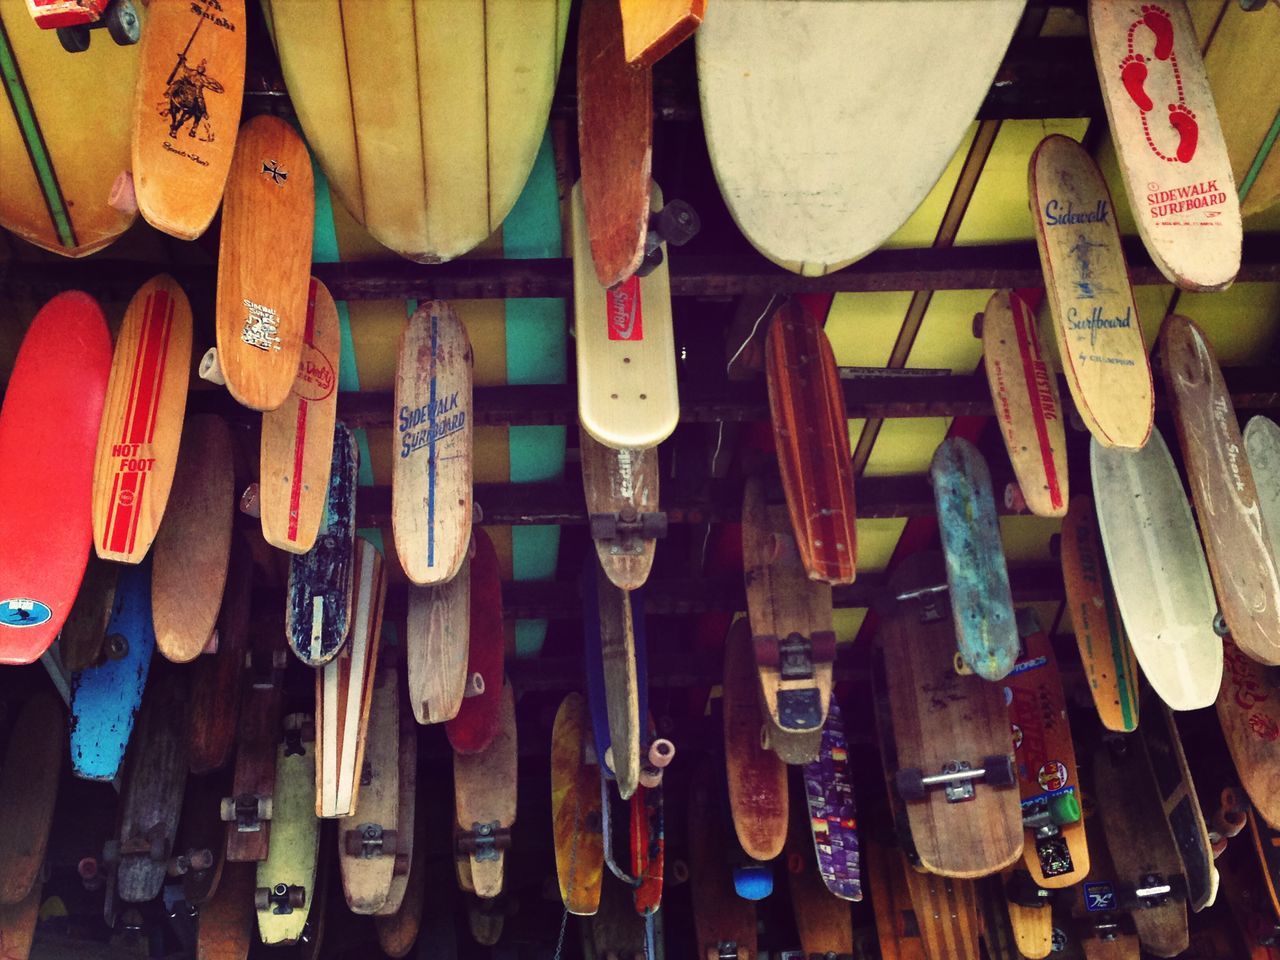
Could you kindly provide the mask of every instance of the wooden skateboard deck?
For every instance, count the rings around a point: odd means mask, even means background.
[[[454,577],[466,558],[472,521],[472,453],[475,435],[472,402],[473,355],[467,332],[450,304],[437,300],[421,305],[407,322],[400,339],[395,390],[397,417],[392,477],[392,526],[397,553],[407,578],[419,585],[441,583]]]
[[[803,767],[803,777],[808,813],[818,872],[830,893],[844,900],[861,901],[862,893],[856,813],[852,777],[842,716],[838,704],[832,701],[824,724],[819,759]]]
[[[1161,331],[1160,346],[1164,378],[1170,394],[1178,436],[1209,568],[1224,621],[1239,649],[1269,666],[1280,664],[1280,571],[1261,508],[1248,457],[1239,455],[1246,448],[1220,367],[1203,332],[1191,320],[1175,315],[1167,318]]]
[[[1273,913],[1280,914],[1280,895],[1277,890],[1280,885],[1280,835],[1260,820],[1253,809],[1246,808],[1246,819],[1248,828],[1246,844],[1252,848],[1250,852],[1260,866],[1263,892],[1263,897]],[[1280,926],[1280,919],[1273,918],[1274,926]]]
[[[260,938],[264,944],[283,945],[296,943],[301,937],[313,904],[319,845],[319,822],[313,810],[313,788],[316,762],[313,719],[306,714],[292,714],[285,718],[283,736],[278,732],[272,739],[278,746],[270,850],[268,856],[258,864],[254,897]]]
[[[1220,290],[1230,285],[1240,267],[1242,228],[1232,168],[1201,56],[1201,48],[1186,4],[1180,0],[1145,5],[1134,0],[1104,2],[1089,3],[1089,24],[1096,66],[1120,170],[1139,232],[1154,262],[1170,281],[1187,290]]]
[[[621,0],[622,22],[626,61],[634,66],[651,66],[694,33],[705,14],[707,0]]]
[[[805,733],[821,730],[830,702],[835,643],[830,585],[808,579],[784,507],[767,503],[761,480],[748,480],[744,493],[742,520],[744,571],[748,610],[760,687],[766,713],[781,730]]]
[[[112,781],[119,771],[133,729],[135,715],[141,704],[155,645],[151,614],[150,562],[145,561],[140,566],[121,569],[111,618],[108,624],[105,645],[107,655],[103,662],[83,671],[72,679],[70,742],[72,765],[75,775],[84,779]]]
[[[749,621],[741,617],[732,626],[725,640],[722,691],[725,760],[730,811],[738,840],[747,856],[759,861],[772,860],[780,854],[787,838],[789,805],[786,766],[778,756],[764,746],[763,736],[766,719],[761,706]]]
[[[1248,656],[1228,636],[1224,638],[1224,673],[1216,701],[1219,723],[1241,783],[1261,818],[1273,827],[1280,827],[1280,687],[1268,670]]]
[[[359,767],[360,791],[351,816],[343,819],[338,830],[338,851],[344,896],[350,909],[357,914],[375,914],[385,906],[393,880],[397,857],[400,853],[399,768],[400,738],[398,672],[395,666],[394,648],[384,647],[375,670],[363,759]]]
[[[368,739],[367,735],[379,654],[386,587],[383,559],[374,546],[364,539],[356,539],[355,564],[358,572],[350,638],[335,658],[316,671],[316,748],[315,814],[320,817],[349,817],[357,806]]]
[[[379,243],[411,260],[434,263],[455,259],[476,247],[502,224],[518,198],[534,163],[546,127],[569,18],[570,0],[508,0],[476,6],[449,4],[417,18],[411,8],[369,4],[316,11],[311,0],[272,0],[263,10],[299,120],[337,198]]]
[[[501,693],[504,673],[505,635],[503,627],[500,572],[496,552],[488,534],[477,526],[472,533],[476,553],[470,563],[470,598],[466,675],[467,692],[455,716],[445,723],[445,731],[453,751],[460,753],[477,753],[486,749],[498,733],[501,725]]]
[[[308,292],[301,355],[291,391],[279,407],[263,414],[260,454],[260,518],[264,538],[269,544],[291,553],[305,553],[311,549],[324,519],[334,437],[341,350],[340,327],[336,304],[323,284],[311,277]]]
[[[456,717],[462,705],[467,686],[470,625],[470,562],[468,559],[450,581],[430,586],[409,585],[406,631],[407,668],[410,699],[417,722],[421,724],[443,723]]]
[[[32,244],[68,257],[81,257],[107,246],[133,223],[136,215],[111,208],[107,200],[117,176],[129,167],[131,110],[138,67],[138,47],[103,42],[73,56],[66,55],[53,31],[37,28],[21,0],[0,1],[0,54],[6,65],[2,82],[6,95],[0,98],[0,166],[5,172],[6,189],[0,195],[0,224]]]
[[[865,845],[867,882],[870,890],[882,960],[932,960],[926,952],[921,930],[910,895],[906,874],[909,868],[901,851],[869,836]]]
[[[1054,651],[1034,612],[1026,607],[1017,613],[1024,653],[1003,685],[1012,730],[1025,836],[1023,862],[1037,885],[1051,890],[1066,887],[1082,880],[1089,871],[1089,855],[1082,812],[1082,797],[1062,681]]]
[[[718,774],[710,763],[695,765],[691,774],[687,827],[690,890],[697,947],[697,960],[718,960],[722,957],[740,960],[755,960],[757,953],[757,926],[755,904],[736,895],[725,855],[725,844],[729,842],[715,794]]]
[[[1124,257],[1114,207],[1105,179],[1090,155],[1075,141],[1060,134],[1045,138],[1033,153],[1029,168],[1029,198],[1060,360],[1075,406],[1087,428],[1102,445],[1136,449],[1143,446],[1153,426],[1154,400],[1152,377]]]
[[[600,770],[597,763],[589,762],[588,754],[594,754],[590,733],[590,722],[586,702],[581,694],[575,692],[567,695],[557,711],[552,737],[551,760],[551,804],[558,884],[565,909],[576,915],[593,915],[599,906],[603,867],[603,851],[601,829],[601,811]]]
[[[1263,416],[1253,416],[1248,422],[1243,433],[1246,456],[1253,475],[1258,497],[1258,504],[1274,553],[1277,549],[1277,542],[1280,538],[1280,427],[1272,420]]]
[[[713,170],[730,212],[747,239],[765,256],[793,272],[815,277],[840,269],[881,246],[925,199],[962,143],[996,73],[1025,5],[1019,0],[991,0],[971,6],[809,2],[780,5],[764,0],[736,0],[727,4],[711,3],[696,38],[701,109]],[[757,148],[768,142],[768,156]],[[913,104],[907,115],[898,106]]]
[[[216,893],[210,900],[201,905],[197,931],[196,960],[247,960],[254,921],[254,890],[256,882],[256,867],[248,863],[229,863],[224,866],[223,875]]]
[[[636,628],[630,595],[612,584],[593,557],[587,561],[581,582],[584,606],[584,661],[586,666],[588,699],[592,720],[593,738],[602,775],[614,778],[622,799],[629,799],[639,783],[641,759],[641,690],[638,676]]]
[[[37,882],[24,899],[15,904],[0,904],[0,954],[7,960],[28,960],[33,946],[43,889],[43,885]]]
[[[664,884],[665,860],[665,839],[663,789],[660,782],[655,786],[647,786],[643,783],[639,784],[629,800],[629,838],[631,857],[631,875],[637,882],[632,892],[636,911],[643,916],[653,915],[660,909]]]
[[[222,816],[227,822],[227,861],[263,861],[268,854],[277,772],[276,746],[279,740],[282,704],[282,681],[287,655],[276,629],[277,621],[255,625],[244,675],[231,797],[224,798]]]
[[[174,480],[185,411],[192,344],[192,312],[184,290],[171,278],[163,274],[146,283],[131,299],[117,339],[98,439],[94,471],[93,508],[95,545],[99,558],[136,564],[146,555],[157,535]]]
[[[169,660],[183,664],[197,658],[207,645],[217,623],[228,574],[235,503],[232,439],[227,423],[216,415],[199,415],[188,420],[175,477],[176,485],[166,512],[166,521],[156,538],[152,569],[152,612],[158,650]]]
[[[672,323],[669,271],[666,257],[644,278],[633,275],[608,291],[600,285],[591,257],[582,182],[572,192],[572,231],[579,418],[583,429],[603,445],[621,449],[653,448],[671,435],[679,418],[674,333]],[[651,183],[650,210],[661,210],[663,203],[662,191]]]
[[[905,871],[907,885],[927,957],[933,960],[979,960],[979,922],[974,881],[937,875],[912,869],[908,866]]]
[[[418,786],[417,768],[418,760],[418,727],[413,717],[397,703],[397,716],[399,729],[397,818],[394,863],[391,882],[386,900],[376,914],[377,917],[389,917],[400,911],[407,895],[412,869],[421,869],[417,825],[419,819],[416,802]],[[397,658],[394,678],[396,699],[400,698],[399,667]]]
[[[1089,875],[1072,892],[1067,917],[1060,917],[1055,909],[1055,933],[1071,932],[1070,941],[1085,960],[1139,960],[1140,947],[1133,921],[1126,912],[1133,905],[1132,898],[1125,902],[1118,880],[1118,876],[1105,842],[1100,842],[1102,827],[1097,814],[1097,804],[1091,804],[1093,812],[1089,813],[1089,826],[1095,841],[1091,849]]]
[[[657,448],[619,449],[600,444],[583,428],[579,432],[583,483],[589,520],[599,562],[612,583],[622,590],[638,590],[649,577],[656,548],[656,537],[666,535],[667,517],[659,508],[659,459]]]
[[[49,693],[37,693],[24,703],[12,727],[0,773],[0,904],[18,904],[36,887],[48,844],[66,739],[66,731],[62,705]]]
[[[1133,732],[1139,720],[1138,672],[1137,663],[1115,600],[1092,497],[1081,495],[1072,498],[1061,531],[1060,556],[1068,610],[1094,705],[1105,728],[1118,732]]]
[[[517,748],[514,697],[509,682],[501,686],[499,731],[490,743],[480,752],[469,754],[454,753],[455,821],[460,832],[458,836],[458,854],[468,860],[474,892],[480,897],[493,898],[502,893],[504,870],[504,851],[510,847],[510,830],[515,820],[517,808]]]
[[[1001,876],[989,878],[986,900],[999,900],[999,910],[1013,942],[1007,955],[1037,960],[1048,957],[1052,951],[1054,935],[1052,900],[1019,896],[1020,892],[1035,888],[1035,882],[1028,870],[1017,868],[1003,872]]]
[[[428,881],[427,872],[429,867],[427,859],[426,844],[421,842],[421,821],[414,828],[419,835],[419,841],[414,844],[410,862],[404,878],[404,891],[398,908],[392,913],[374,916],[373,922],[379,945],[386,955],[397,960],[406,956],[418,940],[421,933]],[[432,897],[435,901],[441,896],[441,890],[432,889]],[[442,944],[432,943],[438,951]],[[447,861],[440,857],[440,862],[447,865]],[[402,767],[402,788],[404,782]],[[410,726],[415,722],[410,718]]]
[[[815,858],[811,832],[803,818],[797,816],[786,840],[786,861],[792,911],[804,956],[853,956],[853,931],[848,904],[831,891],[821,876],[819,863]]]
[[[897,599],[885,622],[884,661],[897,767],[887,771],[906,808],[907,817],[922,867],[956,878],[981,876],[1011,865],[1022,854],[1023,834],[1007,715],[1001,688],[972,673],[957,674],[954,664],[954,629],[946,592],[937,589],[943,581],[943,560],[937,553],[921,553],[908,558],[890,576],[890,591]],[[941,773],[954,778],[934,788],[920,782],[920,778]],[[981,780],[960,780],[965,768],[987,771]]]
[[[1002,289],[991,296],[980,321],[984,366],[1003,440],[1023,497],[1031,513],[1045,517],[1063,517],[1067,511],[1069,492],[1065,437],[1056,376],[1043,352],[1034,311],[1016,292]]]
[[[848,420],[832,347],[823,329],[824,318],[811,312],[802,301],[792,299],[773,314],[766,339],[766,381],[779,468],[793,531],[804,568],[809,578],[839,585],[853,582],[856,571],[856,512],[853,469],[848,436]]]
[[[649,190],[652,152],[653,98],[651,69],[628,64],[624,46],[624,21],[620,5],[609,0],[587,0],[581,5],[577,48],[578,148],[583,200],[591,258],[600,287],[609,288],[623,282],[639,268],[645,253],[650,208]]]
[[[1120,612],[1142,671],[1159,696],[1176,711],[1209,706],[1217,693],[1222,674],[1222,644],[1213,629],[1217,606],[1200,542],[1178,471],[1159,431],[1154,428],[1146,447],[1136,452],[1107,450],[1095,442],[1091,444],[1091,473],[1099,528]]]
[[[228,176],[222,213],[216,304],[217,361],[229,392],[238,403],[255,410],[272,411],[286,402],[294,383],[302,350],[309,283],[315,198],[311,162],[306,146],[292,125],[277,117],[262,114],[249,120],[241,129]]]
[[[150,12],[139,48],[138,79],[133,109],[131,162],[138,209],[150,225],[181,240],[194,240],[206,231],[220,204],[235,146],[245,79],[245,6],[243,0],[208,0],[204,3],[158,3]]]
[[[631,909],[626,888],[614,880],[609,880],[603,887],[600,911],[584,924],[589,930],[584,936],[584,956],[599,960],[643,960],[646,954],[646,921]]]
[[[58,637],[58,647],[64,668],[70,673],[75,673],[90,667],[99,660],[113,604],[119,565],[98,559],[95,554],[91,554],[78,592]]]
[[[971,669],[986,680],[998,681],[1008,675],[1017,656],[1019,647],[1006,563],[988,466],[976,447],[961,438],[944,440],[935,452],[930,469],[946,571],[946,579],[958,650]]]
[[[85,568],[92,537],[90,507],[94,455],[111,360],[111,342],[100,306],[84,293],[70,292],[58,295],[42,307],[23,338],[7,384],[0,415],[0,543],[10,546],[0,552],[0,663],[20,664],[34,661],[50,646],[70,611]],[[29,532],[38,528],[42,534],[34,539]]]
[[[353,564],[355,549],[355,508],[358,473],[358,453],[354,439],[344,424],[338,423],[334,433],[325,516],[315,543],[309,552],[290,557],[286,631],[291,651],[309,666],[321,666],[331,661],[344,646],[351,628],[354,581]]]

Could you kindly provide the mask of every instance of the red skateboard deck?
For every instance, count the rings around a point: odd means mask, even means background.
[[[0,408],[0,594],[0,663],[31,663],[48,648],[68,615],[83,576],[92,539],[91,498],[94,460],[112,356],[111,341],[100,306],[88,295],[75,291],[57,295],[40,310],[23,339]]]
[[[484,750],[498,733],[499,727],[505,641],[502,619],[500,572],[495,548],[483,529],[474,527],[475,555],[471,562],[471,615],[469,636],[467,693],[457,715],[445,725],[447,738],[456,753],[473,754]]]

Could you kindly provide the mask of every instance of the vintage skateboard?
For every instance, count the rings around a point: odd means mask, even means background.
[[[208,776],[189,778],[185,786],[173,854],[167,869],[170,884],[175,878],[183,901],[189,906],[198,909],[217,895],[225,865],[226,831],[220,814],[221,798],[226,795],[231,782],[231,770],[224,770]]]
[[[977,896],[974,881],[918,871],[907,865],[905,869],[906,883],[927,957],[951,960],[980,960]]]
[[[945,439],[936,450],[930,468],[946,574],[946,582],[959,652],[968,666],[985,680],[1000,681],[1011,671],[1019,648],[1007,568],[988,467],[980,452],[965,439]]]
[[[466,673],[466,692],[456,715],[445,723],[445,731],[453,751],[460,753],[477,753],[486,749],[498,733],[501,725],[501,693],[504,673],[505,637],[502,616],[501,581],[498,560],[492,541],[482,528],[476,527],[472,534],[476,553],[470,562],[469,617]]]
[[[785,846],[790,898],[797,932],[804,956],[853,956],[853,933],[848,905],[823,882],[820,863],[816,858],[810,830],[803,817],[798,815],[793,818]]]
[[[748,611],[759,682],[765,710],[773,724],[785,732],[810,733],[822,729],[830,699],[835,646],[831,593],[829,584],[808,580],[784,506],[767,503],[762,480],[748,480],[744,493],[742,519],[744,570]]]
[[[0,663],[21,664],[35,661],[52,643],[70,611],[84,572],[92,537],[90,506],[94,456],[111,361],[111,341],[101,309],[91,297],[77,291],[58,295],[43,306],[24,335],[10,374],[0,412],[0,540],[0,592]],[[38,526],[42,534],[34,539],[29,532]]]
[[[255,625],[246,662],[237,730],[237,746],[231,795],[222,799],[220,815],[227,824],[227,861],[260,861],[267,858],[277,772],[276,751],[281,721],[283,677],[287,655],[276,629],[279,620]]]
[[[393,880],[397,858],[400,853],[400,797],[399,764],[400,738],[398,672],[395,660],[396,647],[383,647],[375,669],[363,758],[359,767],[360,791],[351,816],[343,819],[338,828],[338,851],[344,896],[350,909],[357,914],[375,914],[385,906]]]
[[[1275,960],[1275,942],[1280,933],[1280,920],[1266,890],[1261,867],[1254,852],[1232,843],[1216,861],[1221,875],[1221,893],[1248,952],[1249,960]]]
[[[696,764],[691,772],[687,827],[690,890],[697,947],[697,960],[755,960],[757,944],[756,908],[753,902],[737,897],[724,853],[726,843],[731,842],[715,794],[719,774],[711,763]]]
[[[1261,818],[1272,827],[1280,827],[1280,686],[1270,672],[1238,648],[1229,635],[1224,640],[1224,673],[1216,701],[1218,719],[1240,782]]]
[[[141,287],[128,306],[115,347],[95,458],[93,498],[94,540],[99,558],[136,564],[146,555],[157,535],[174,480],[186,404],[192,345],[192,311],[185,292],[171,277],[161,274]]]
[[[1253,416],[1247,423],[1243,434],[1245,454],[1252,471],[1257,491],[1259,508],[1274,551],[1280,538],[1280,427],[1272,420],[1263,416]]]
[[[1024,652],[1003,685],[1015,750],[1015,760],[1021,797],[1022,821],[1027,831],[1022,858],[1036,885],[1052,890],[1077,884],[1089,871],[1089,857],[1082,810],[1082,797],[1062,680],[1053,648],[1032,608],[1021,608],[1016,615]]]
[[[643,278],[633,274],[617,286],[606,290],[601,286],[591,256],[582,182],[572,190],[572,229],[576,344],[578,379],[578,414],[582,428],[601,444],[619,449],[653,448],[671,435],[679,418],[674,333],[672,323],[669,271],[665,258]],[[652,183],[649,208],[656,213],[663,209],[662,191]]]
[[[187,714],[188,763],[193,774],[204,774],[223,767],[230,758],[235,739],[241,699],[241,681],[247,654],[252,593],[252,562],[248,549],[241,540],[233,538],[226,584],[216,626],[217,650],[208,656],[198,658],[191,672],[191,700]]]
[[[727,4],[712,2],[697,33],[697,68],[702,117],[713,170],[729,211],[746,238],[767,258],[794,272],[816,277],[837,270],[879,247],[911,216],[937,182],[968,133],[1020,19],[1024,4],[1018,0],[988,0],[963,11],[948,4],[925,7],[858,3],[775,4],[767,0],[736,0]],[[898,107],[901,103],[913,104],[908,116]],[[757,146],[769,143],[768,157]]]
[[[705,14],[707,0],[621,0],[622,25],[627,63],[638,66],[651,66],[694,33]]]
[[[598,910],[603,868],[600,773],[590,732],[590,721],[585,698],[574,691],[565,697],[557,712],[552,735],[551,760],[551,807],[555,846],[557,876],[561,898],[567,911],[576,915],[592,915]]]
[[[803,300],[793,299],[785,303],[771,318],[766,339],[766,380],[778,463],[792,528],[803,565],[809,578],[833,584],[851,583],[855,578],[857,553],[854,479],[843,394],[831,346],[823,329],[824,315],[813,314]]]
[[[306,554],[290,556],[286,630],[291,650],[307,665],[317,667],[329,663],[343,647],[351,630],[354,583],[353,565],[355,550],[355,507],[359,457],[354,438],[344,424],[338,423],[335,429],[331,454],[331,465],[325,514],[316,542]]]
[[[744,617],[734,622],[725,640],[722,695],[725,758],[729,806],[737,838],[746,855],[758,861],[772,860],[780,854],[786,841],[789,809],[786,764],[762,743],[767,720],[761,706],[749,621]]]
[[[293,554],[311,551],[324,520],[331,466],[341,355],[340,323],[336,306],[325,285],[311,277],[308,290],[301,354],[291,391],[279,407],[263,414],[260,454],[260,517],[263,536],[269,544]]]
[[[1222,642],[1213,630],[1217,606],[1200,542],[1178,471],[1158,429],[1154,429],[1146,446],[1139,452],[1108,450],[1096,442],[1091,444],[1091,475],[1100,533],[1120,613],[1142,672],[1163,701],[1176,710],[1196,709],[1209,705],[1217,694],[1222,675]]]
[[[613,585],[595,559],[588,559],[581,580],[584,614],[584,662],[586,667],[588,703],[591,715],[593,739],[602,775],[615,780],[621,798],[629,799],[639,783],[641,774],[641,723],[643,690],[638,676],[639,634],[631,595]]]
[[[48,844],[66,739],[66,726],[62,706],[56,697],[45,691],[32,696],[23,704],[11,729],[0,775],[0,904],[15,904],[23,900],[37,886]]]
[[[932,872],[960,878],[987,875],[1011,864],[1022,854],[1024,832],[1019,807],[1016,770],[1002,688],[972,673],[955,672],[954,627],[944,583],[943,557],[932,551],[908,557],[890,576],[889,589],[893,602],[884,624],[884,665],[896,757],[885,759],[894,794],[903,802],[921,865]]]
[[[420,818],[417,809],[418,727],[413,717],[397,703],[397,717],[399,729],[397,766],[398,797],[395,848],[391,883],[384,903],[376,912],[376,917],[389,917],[399,912],[405,901],[413,867],[421,870],[417,825]],[[400,698],[400,666],[397,658],[394,664],[395,697]],[[363,807],[355,814],[363,822]],[[398,658],[399,648],[394,649]]]
[[[666,536],[667,516],[659,507],[659,459],[657,448],[621,449],[604,446],[580,428],[579,437],[584,491],[592,537],[599,562],[612,583],[622,590],[637,590],[647,581],[653,563],[657,538]]]
[[[374,916],[373,922],[379,946],[387,956],[397,960],[406,956],[418,940],[422,930],[428,882],[427,845],[422,842],[422,812],[418,809],[414,828],[419,838],[415,843],[403,880],[404,889],[397,909],[392,912]],[[434,887],[431,891],[433,908],[438,909],[444,891]],[[446,859],[437,857],[440,863],[447,866]],[[395,883],[401,882],[398,875],[393,884],[393,897]],[[408,723],[411,727],[415,723],[410,716]],[[439,949],[442,945],[434,941],[433,946]],[[402,802],[404,780],[402,767]],[[413,737],[416,744],[416,731]]]
[[[629,840],[631,859],[630,871],[634,882],[633,899],[636,911],[643,916],[655,915],[661,907],[665,868],[665,838],[663,790],[660,782],[653,787],[641,782],[629,800]],[[602,796],[602,803],[611,801]]]
[[[1028,194],[1052,317],[1059,358],[1078,413],[1091,434],[1104,446],[1137,449],[1144,445],[1153,425],[1154,393],[1150,367],[1122,249],[1114,207],[1104,177],[1089,153],[1072,138],[1053,134],[1041,141],[1030,160]]]
[[[648,955],[647,938],[648,921],[637,914],[629,905],[626,887],[611,878],[603,886],[600,910],[592,918],[584,923],[584,956],[599,960],[643,960]],[[655,924],[660,914],[655,916]]]
[[[357,806],[368,739],[367,735],[378,661],[386,590],[384,561],[372,543],[361,538],[356,540],[355,563],[357,570],[354,607],[350,638],[335,658],[316,671],[316,713],[315,814],[319,817],[349,817]]]
[[[502,893],[504,874],[504,856],[511,843],[511,828],[516,818],[517,778],[517,748],[514,697],[509,682],[501,686],[499,731],[490,743],[480,752],[468,754],[454,753],[455,822],[458,828],[456,856],[468,861],[474,891],[479,897],[492,898]]]
[[[273,738],[277,755],[270,852],[257,866],[254,900],[260,938],[264,944],[291,944],[299,941],[313,904],[318,853],[320,822],[313,811],[313,785],[315,781],[315,730],[311,716],[295,713],[284,717],[282,737],[279,733]]]
[[[1138,667],[1115,600],[1092,497],[1081,495],[1072,498],[1062,525],[1059,550],[1068,610],[1094,705],[1104,727],[1115,732],[1133,732],[1139,720]]]
[[[291,124],[277,117],[262,114],[249,120],[240,130],[226,184],[218,262],[216,318],[217,338],[216,366],[232,397],[253,410],[270,411],[282,406],[292,390],[302,352],[310,270],[315,199],[311,161],[302,138]]]
[[[1226,384],[1212,348],[1200,328],[1184,317],[1173,315],[1165,320],[1160,336],[1162,370],[1169,393],[1179,440],[1207,560],[1225,624],[1239,648],[1265,664],[1280,665],[1280,566],[1263,517],[1248,457],[1239,455],[1245,445]]]
[[[1035,312],[1015,291],[1001,290],[992,295],[978,321],[983,349],[984,368],[1001,433],[1023,499],[1031,513],[1044,517],[1061,517],[1067,513],[1069,492],[1065,434],[1056,375],[1041,346]]]
[[[1090,852],[1090,870],[1085,880],[1071,891],[1066,917],[1061,917],[1055,909],[1054,923],[1056,939],[1069,937],[1085,960],[1139,960],[1140,947],[1133,919],[1128,914],[1137,904],[1117,882],[1117,873],[1105,843],[1095,840]],[[1087,814],[1092,835],[1100,839],[1102,832],[1095,804],[1092,812]]]
[[[151,573],[149,560],[137,566],[123,568],[119,575],[112,613],[104,643],[105,659],[72,678],[70,750],[74,775],[85,779],[111,781],[119,772],[133,728],[135,716],[142,702],[155,644],[151,615]]]
[[[152,612],[158,650],[171,661],[185,663],[196,659],[208,644],[218,619],[228,575],[235,503],[232,435],[226,422],[216,415],[192,416],[187,422],[165,522],[156,536],[152,566]]]
[[[421,585],[440,583],[454,578],[467,556],[472,520],[472,483],[474,428],[472,405],[473,353],[467,332],[451,304],[437,300],[421,305],[405,325],[400,339],[395,384],[396,429],[392,477],[392,526],[398,557],[409,581]]]
[[[1089,24],[1096,67],[1121,173],[1139,232],[1154,262],[1168,279],[1183,289],[1209,291],[1230,286],[1240,266],[1242,229],[1232,167],[1201,57],[1200,46],[1187,4],[1181,0],[1102,2],[1089,3]]]
[[[407,593],[406,652],[410,699],[417,722],[421,724],[442,723],[453,719],[461,708],[467,687],[470,625],[470,559],[450,581],[430,586],[409,585]]]
[[[1031,960],[1048,957],[1052,951],[1054,927],[1052,897],[1048,891],[1038,885],[1028,870],[1019,867],[1003,871],[999,877],[991,877],[983,900],[998,901],[998,908],[993,902],[992,907],[1002,914],[1001,920],[1009,929],[1012,951],[1006,951],[1006,955],[1026,957]]]
[[[196,960],[247,960],[251,942],[254,919],[254,890],[256,882],[256,867],[249,863],[226,863],[216,894],[201,906],[197,934]]]
[[[916,916],[907,882],[907,872],[910,868],[900,849],[887,844],[873,835],[869,835],[864,845],[867,883],[875,916],[875,926],[879,941],[882,960],[931,960],[926,953],[920,923]]]
[[[113,604],[119,565],[98,559],[95,554],[91,554],[74,601],[57,639],[59,652],[64,668],[70,673],[75,673],[90,667],[100,659],[107,626]]]
[[[823,728],[821,750],[818,760],[803,766],[803,778],[809,821],[819,874],[830,893],[844,900],[861,901],[862,893],[856,813],[852,777],[842,715],[838,705],[832,701]]]
[[[181,240],[194,240],[205,232],[219,207],[235,147],[245,80],[245,5],[243,0],[206,0],[202,3],[158,4],[151,10],[139,49],[138,79],[133,109],[131,168],[139,212],[152,226]]]

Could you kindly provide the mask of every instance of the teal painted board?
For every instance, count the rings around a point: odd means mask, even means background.
[[[973,444],[961,438],[949,438],[940,443],[930,467],[958,647],[965,661],[976,674],[994,682],[1004,678],[1012,669],[1020,650],[1006,563],[1002,546],[989,470],[983,457]]]

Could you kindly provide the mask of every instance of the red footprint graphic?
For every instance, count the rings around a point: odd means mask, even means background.
[[[1148,74],[1146,63],[1146,58],[1139,54],[1131,54],[1121,61],[1121,79],[1130,97],[1143,113],[1149,112],[1153,107],[1153,102],[1145,91],[1144,87]]]
[[[1163,61],[1168,59],[1173,50],[1174,36],[1171,20],[1167,12],[1159,6],[1152,4],[1142,6],[1142,21],[1151,31],[1155,36],[1154,56],[1159,60]]]
[[[1169,104],[1170,123],[1179,133],[1180,139],[1176,154],[1178,161],[1189,164],[1195,154],[1198,142],[1198,125],[1195,114],[1183,104]]]

